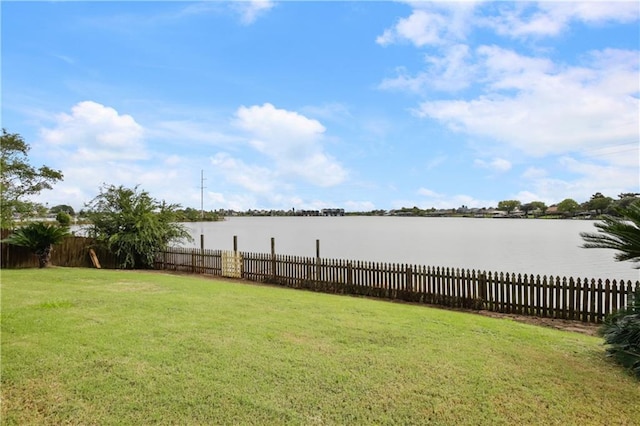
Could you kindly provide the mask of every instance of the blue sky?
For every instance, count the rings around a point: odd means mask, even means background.
[[[159,199],[199,209],[201,169],[205,175],[204,209],[316,209],[338,206],[352,211],[419,206],[423,208],[494,207],[500,200],[543,201],[550,205],[569,197],[584,202],[596,191],[615,198],[622,192],[639,192],[640,5],[636,2],[268,2],[1,2],[2,29],[2,126],[12,133],[20,133],[32,147],[30,161],[63,170],[66,179],[37,199],[50,205],[69,204],[79,209],[96,195],[102,183],[141,187]]]

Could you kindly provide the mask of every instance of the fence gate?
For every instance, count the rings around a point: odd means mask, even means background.
[[[232,251],[222,251],[222,277],[238,278],[242,278],[242,257],[241,253]]]

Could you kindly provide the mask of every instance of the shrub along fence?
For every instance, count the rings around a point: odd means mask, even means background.
[[[598,323],[602,322],[607,314],[626,306],[628,295],[635,288],[640,288],[640,281],[581,279],[508,273],[495,273],[456,268],[445,268],[402,264],[355,261],[246,252],[200,249],[171,248],[156,255],[155,269],[178,271],[244,279],[322,292],[367,296],[461,308]]]
[[[51,256],[51,264],[56,266],[71,267],[93,267],[92,261],[89,254],[89,250],[93,249],[100,263],[103,268],[115,268],[116,264],[114,256],[108,251],[96,246],[91,238],[72,236],[65,239],[62,243],[54,245]],[[26,248],[5,243],[0,243],[0,266],[3,268],[25,268],[38,267],[38,262],[37,258],[31,251]],[[10,230],[1,230],[0,235],[1,239],[7,238],[10,233]]]

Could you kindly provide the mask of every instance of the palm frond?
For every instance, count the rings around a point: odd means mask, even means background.
[[[639,263],[635,268],[640,269],[640,202],[631,203],[627,208],[618,208],[617,211],[620,217],[608,215],[603,218],[602,221],[594,224],[597,229],[597,233],[588,233],[584,232],[580,234],[585,241],[582,247],[587,248],[603,248],[616,250],[615,259],[619,261],[630,261],[635,263]]]
[[[60,242],[69,235],[68,228],[58,226],[53,224],[48,224],[39,222],[35,222],[17,229],[7,238],[2,242],[25,247],[36,253]]]

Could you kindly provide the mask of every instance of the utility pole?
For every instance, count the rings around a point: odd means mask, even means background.
[[[204,181],[205,179],[203,174],[203,170],[201,169],[201,211],[201,219],[204,219],[203,198],[204,190]]]
[[[203,169],[201,169],[201,188],[200,186],[201,192],[201,220],[204,221],[204,211],[203,207],[204,191],[204,179],[205,181]],[[201,250],[204,250],[204,234],[202,229],[201,228],[200,241],[200,246]]]

